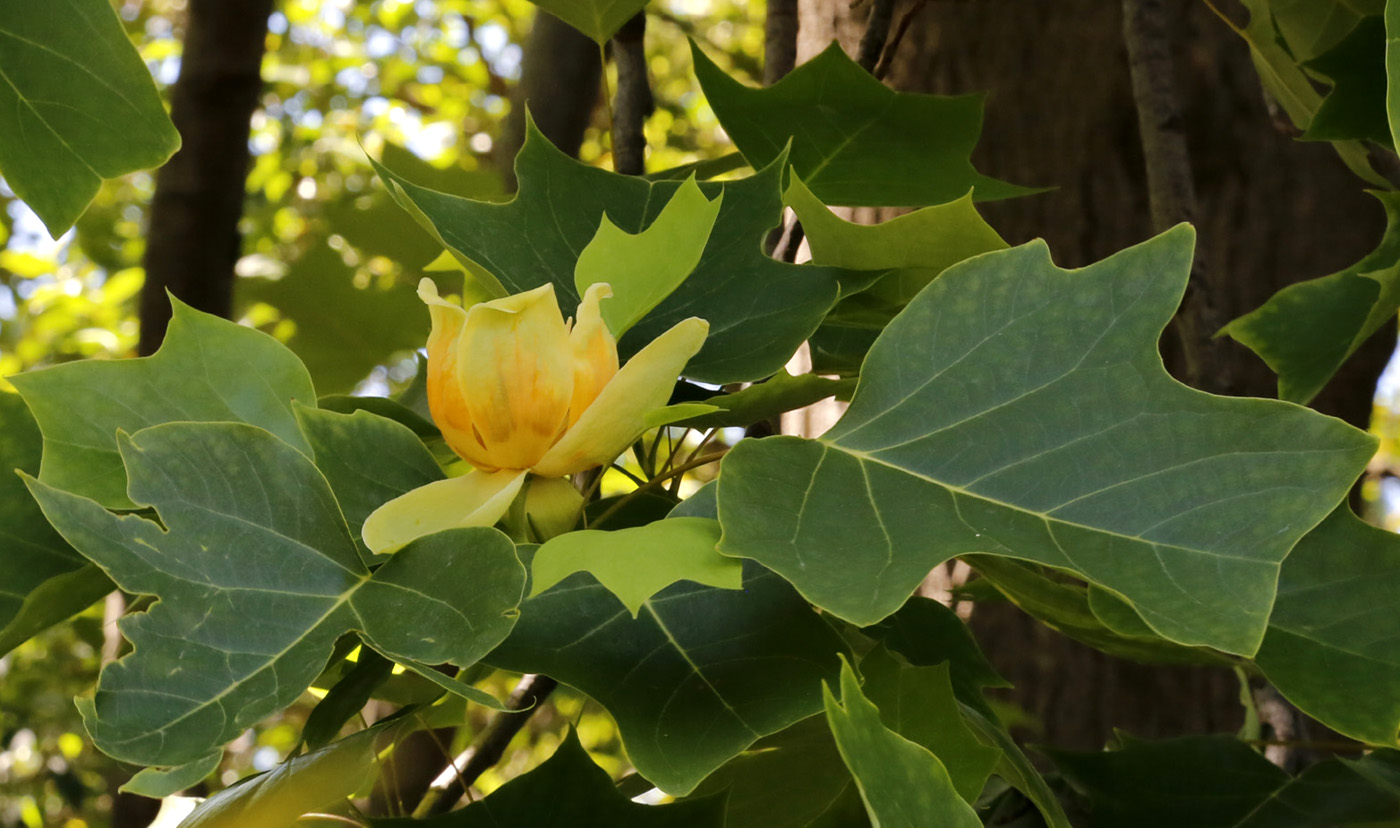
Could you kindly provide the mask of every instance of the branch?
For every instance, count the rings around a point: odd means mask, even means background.
[[[769,0],[765,24],[765,55],[763,77],[764,85],[772,85],[792,70],[796,64],[797,42],[799,27],[797,0]]]
[[[500,760],[509,744],[543,702],[557,686],[557,682],[548,676],[533,674],[524,675],[506,703],[510,711],[496,714],[475,744],[463,751],[434,781],[414,811],[413,817],[420,818],[448,812],[465,793],[467,788],[484,772]]]
[[[628,175],[642,175],[645,171],[645,119],[656,109],[650,87],[644,45],[646,19],[644,11],[635,15],[614,35],[612,52],[617,71],[617,92],[614,100],[612,132],[613,164],[615,172]]]
[[[1168,17],[1163,0],[1122,0],[1124,41],[1127,49],[1147,178],[1153,231],[1161,232],[1178,223],[1195,219],[1197,208],[1192,169],[1174,79]],[[1182,306],[1174,320],[1181,350],[1181,379],[1200,389],[1224,394],[1234,384],[1220,348],[1211,341],[1213,336],[1225,323],[1198,249]]]
[[[893,58],[907,33],[914,18],[927,4],[928,0],[916,0],[913,6],[904,13],[896,27],[894,34],[889,40],[873,72],[875,78],[883,80],[891,66]]]
[[[866,28],[859,45],[857,63],[868,72],[873,74],[884,50],[888,37],[893,14],[894,0],[874,0],[870,15],[867,21]]]

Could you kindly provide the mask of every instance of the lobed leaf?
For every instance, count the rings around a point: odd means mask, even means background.
[[[244,424],[183,422],[152,427],[120,439],[133,501],[155,509],[161,524],[133,515],[115,516],[93,500],[27,479],[46,516],[75,548],[102,567],[124,590],[158,597],[150,610],[124,618],[122,628],[134,651],[104,668],[86,725],[96,744],[114,758],[135,763],[174,767],[200,758],[298,697],[322,669],[337,638],[352,630],[389,658],[469,665],[502,640],[512,627],[526,576],[507,538],[492,529],[459,530],[432,536],[407,547],[371,575],[362,563],[329,484],[306,456],[263,429]]]
[[[956,555],[980,552],[1030,560],[1074,572],[1126,599],[1157,634],[1177,642],[1251,655],[1263,637],[1281,562],[1295,542],[1339,502],[1374,451],[1374,439],[1331,418],[1282,402],[1214,397],[1175,382],[1163,368],[1155,343],[1179,300],[1190,267],[1193,233],[1181,227],[1077,272],[1055,268],[1042,242],[985,255],[952,268],[922,292],[879,338],[867,359],[849,411],[820,441],[783,437],[741,443],[724,458],[718,489],[723,553],[755,559],[788,579],[815,604],[857,624],[873,624],[898,609],[933,565]]]

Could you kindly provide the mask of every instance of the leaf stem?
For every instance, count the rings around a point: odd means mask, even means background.
[[[596,525],[604,523],[607,519],[641,493],[656,488],[672,477],[676,477],[694,469],[718,461],[729,449],[725,450],[713,453],[699,459],[676,466],[668,472],[653,478],[637,489],[622,497],[599,517],[594,523]]]

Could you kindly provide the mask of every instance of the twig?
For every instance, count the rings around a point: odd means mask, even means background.
[[[868,72],[873,74],[886,45],[893,15],[894,0],[874,0],[872,8],[858,50],[857,63]]]
[[[649,83],[644,44],[646,17],[644,12],[638,12],[614,35],[612,52],[617,71],[617,89],[613,108],[612,141],[614,171],[628,175],[642,175],[645,171],[645,119],[656,109]]]
[[[888,42],[873,73],[876,78],[883,80],[891,66],[893,58],[908,31],[915,16],[926,7],[928,0],[917,0],[914,4],[902,15],[893,35]]]
[[[1170,19],[1162,0],[1122,0],[1124,41],[1127,48],[1148,184],[1152,224],[1156,232],[1164,231],[1177,223],[1194,220],[1197,204],[1183,120],[1174,83],[1174,73],[1169,32]],[[1210,339],[1225,324],[1197,251],[1183,304],[1174,321],[1182,351],[1182,379],[1196,387],[1219,393],[1228,390],[1232,384],[1223,360]]]
[[[593,525],[600,525],[629,502],[633,498],[645,492],[656,488],[669,479],[683,474],[694,469],[718,461],[729,449],[712,453],[693,461],[687,462],[673,468],[668,472],[651,479],[644,485],[623,496],[593,522]]]
[[[496,714],[477,742],[460,754],[434,781],[425,795],[413,812],[414,819],[448,812],[478,777],[500,760],[510,742],[557,685],[556,680],[541,674],[524,675],[506,703],[510,711]]]
[[[799,26],[797,0],[769,0],[765,19],[765,52],[763,79],[765,85],[772,85],[791,71],[795,67]]]

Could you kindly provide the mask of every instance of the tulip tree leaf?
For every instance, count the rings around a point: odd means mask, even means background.
[[[1331,759],[1312,766],[1292,779],[1258,752],[1230,735],[1201,735],[1150,743],[1124,736],[1120,749],[1089,753],[1046,750],[1064,776],[1091,799],[1095,824],[1167,828],[1189,825],[1198,828],[1328,828],[1341,824],[1373,823],[1400,818],[1400,753],[1384,749],[1357,760]]]
[[[341,802],[369,785],[378,769],[376,758],[376,740],[394,726],[390,725],[361,731],[313,752],[289,759],[272,770],[238,785],[226,788],[202,803],[179,825],[183,828],[241,828],[246,825],[264,828],[291,828],[303,824],[299,819],[303,814],[324,810]]]
[[[314,405],[315,393],[305,367],[291,352],[267,334],[195,310],[172,298],[173,314],[163,346],[151,357],[118,361],[78,361],[17,375],[11,379],[29,406],[44,437],[44,450],[38,478],[46,484],[92,499],[110,508],[133,508],[118,447],[117,430],[133,433],[149,426],[172,421],[241,422],[263,427],[293,447],[310,452],[293,413],[294,400]]]
[[[856,786],[837,749],[824,716],[813,716],[755,744],[754,749],[740,755],[710,775],[695,792],[698,797],[724,792],[726,800],[725,828],[799,828],[835,826],[865,826],[869,824]]]
[[[15,194],[35,211],[55,239],[73,225],[95,196],[103,180],[162,165],[180,146],[180,138],[165,110],[152,78],[108,0],[54,0],[42,3],[8,0],[0,4],[0,171]]]
[[[989,713],[982,696],[982,689],[987,687],[1008,688],[1012,685],[999,674],[982,653],[965,622],[953,610],[936,600],[915,595],[895,613],[873,627],[866,628],[862,632],[880,642],[915,666],[934,666],[945,663],[949,665],[951,683],[958,700]]]
[[[856,781],[873,825],[883,828],[923,828],[931,814],[939,814],[939,825],[951,828],[979,828],[983,824],[970,805],[960,796],[943,763],[929,750],[889,729],[882,723],[879,709],[865,697],[849,665],[843,665],[840,680],[841,697],[839,702],[825,684],[823,690],[827,720],[841,755]]]
[[[781,217],[782,158],[748,178],[722,183],[701,183],[699,188],[712,202],[724,194],[711,236],[694,271],[618,342],[624,360],[680,320],[694,316],[708,320],[711,329],[702,351],[687,364],[686,376],[717,384],[760,379],[778,371],[843,294],[868,286],[880,273],[846,271],[828,267],[784,264],[764,255],[760,242]],[[648,228],[682,184],[676,181],[653,182],[589,167],[560,152],[530,123],[524,145],[515,161],[520,193],[503,205],[456,197],[417,186],[378,163],[374,167],[401,205],[418,215],[450,251],[498,279],[508,292],[517,293],[553,282],[564,314],[571,315],[580,298],[573,279],[576,262],[606,215],[613,225],[634,235]]]
[[[531,0],[540,8],[559,18],[599,44],[605,44],[631,17],[645,9],[648,0]]]
[[[832,379],[813,374],[792,375],[783,369],[763,382],[753,384],[738,391],[709,398],[705,402],[716,410],[681,421],[676,425],[699,429],[745,426],[775,417],[785,412],[804,407],[828,398],[850,393],[855,387],[854,379]]]
[[[1321,104],[1301,140],[1374,140],[1384,145],[1389,143],[1390,135],[1386,111],[1385,26],[1380,14],[1361,19],[1347,37],[1325,53],[1309,61],[1306,66],[1333,81],[1333,88]]]
[[[315,244],[289,265],[287,272],[277,279],[246,278],[237,280],[240,301],[261,301],[275,306],[296,325],[295,331],[285,345],[303,361],[321,393],[351,391],[375,366],[387,362],[394,353],[414,350],[424,344],[429,329],[428,315],[413,286],[405,279],[386,285],[374,283],[365,288],[355,287],[355,269],[346,265],[339,253],[323,242]]]
[[[225,751],[221,747],[213,750],[208,755],[179,766],[167,769],[155,768],[145,768],[139,771],[120,787],[119,791],[157,799],[172,795],[194,786],[210,775],[220,765]]]
[[[603,282],[611,285],[613,296],[601,304],[601,312],[611,332],[619,337],[639,321],[669,295],[694,269],[700,260],[720,210],[723,192],[711,200],[706,198],[693,178],[688,178],[675,192],[658,215],[644,231],[633,234],[619,228],[604,213],[596,234],[580,254],[575,269],[575,286],[580,296],[593,284]]]
[[[1255,661],[1284,696],[1305,712],[1343,734],[1377,745],[1395,745],[1400,731],[1400,631],[1393,622],[1400,605],[1400,537],[1367,524],[1342,506],[1298,543],[1284,563],[1279,579],[1278,596],[1267,634]]]
[[[345,414],[297,405],[296,414],[314,454],[315,463],[325,477],[340,506],[362,558],[368,561],[370,554],[361,536],[361,528],[369,514],[386,502],[411,490],[443,478],[442,470],[418,436],[406,426],[366,410]]]
[[[820,682],[835,675],[841,640],[780,578],[752,564],[745,564],[744,590],[727,590],[687,583],[676,584],[649,599],[636,619],[596,580],[579,573],[523,603],[519,622],[509,639],[486,659],[501,669],[545,673],[590,695],[614,716],[628,756],[641,774],[664,791],[680,796],[689,792],[708,774],[756,741],[820,710]]]
[[[13,393],[0,393],[0,656],[8,652],[42,630],[79,612],[113,589],[109,579],[80,556],[54,531],[14,470],[36,475],[40,466],[41,434],[23,399]]]
[[[718,489],[721,552],[754,559],[784,576],[817,605],[859,625],[873,624],[898,609],[932,566],[955,555],[981,552],[1030,560],[1076,573],[1126,599],[1159,635],[1177,642],[1252,655],[1263,636],[1281,562],[1293,544],[1339,502],[1374,452],[1374,439],[1337,421],[1284,402],[1214,397],[1179,384],[1164,371],[1155,343],[1180,299],[1190,267],[1194,233],[1185,225],[1079,271],[1055,268],[1042,242],[984,255],[951,268],[917,297],[883,333],[866,360],[851,406],[841,421],[819,440],[782,437],[742,442],[724,458]]]
[[[1364,258],[1342,272],[1288,286],[1277,293],[1259,308],[1229,323],[1222,331],[1258,354],[1279,377],[1279,398],[1305,404],[1320,391],[1344,362],[1372,335],[1386,325],[1393,325],[1400,302],[1400,193],[1372,192],[1386,211],[1387,226],[1380,244]]]
[[[1269,0],[1268,8],[1278,32],[1292,55],[1298,60],[1308,61],[1330,50],[1350,33],[1364,14],[1371,12],[1365,6],[1374,4],[1376,13],[1384,4],[1384,0],[1361,0],[1357,2],[1323,0]]]
[[[393,819],[371,820],[372,828],[498,828],[502,826],[526,826],[536,828],[724,828],[724,802],[716,797],[661,805],[645,805],[632,802],[617,789],[608,773],[594,763],[572,730],[567,733],[552,756],[535,769],[511,780],[482,800],[457,811],[425,820]]]
[[[135,649],[102,671],[87,728],[98,747],[116,759],[170,767],[195,760],[295,700],[323,668],[338,637],[357,630],[370,646],[391,658],[468,666],[508,634],[526,575],[506,537],[492,529],[465,529],[433,535],[408,546],[371,575],[360,560],[330,486],[305,455],[260,428],[244,424],[180,422],[154,426],[120,440],[134,502],[154,507],[164,527],[136,515],[116,516],[93,501],[29,478],[30,487],[50,521],[80,552],[104,568],[125,591],[158,597],[150,610],[124,618],[121,629]]]
[[[666,587],[683,580],[724,589],[739,589],[742,585],[742,563],[736,559],[720,555],[715,549],[720,533],[718,521],[705,518],[677,518],[657,521],[642,526],[611,531],[586,530],[565,533],[545,542],[535,554],[531,564],[532,596],[544,592],[574,573],[587,571],[618,598],[635,618],[647,600]]]
[[[794,173],[784,199],[800,220],[815,263],[847,268],[886,269],[894,271],[854,298],[870,298],[892,306],[903,306],[948,266],[979,254],[1008,247],[996,231],[980,217],[969,193],[948,203],[927,207],[871,226],[847,222],[831,212]]]
[[[1386,107],[1387,118],[1391,134],[1391,149],[1400,148],[1400,42],[1400,4],[1386,2],[1383,16],[1386,40],[1385,63],[1387,78]]]
[[[967,95],[954,97],[895,92],[858,66],[836,42],[768,88],[750,88],[727,75],[692,42],[695,73],[717,118],[737,147],[756,169],[780,159],[791,141],[790,163],[803,180],[824,203],[848,206],[921,206],[952,201],[972,192],[977,200],[1004,199],[1038,192],[981,175],[973,167],[969,157],[981,133],[982,95]]]

